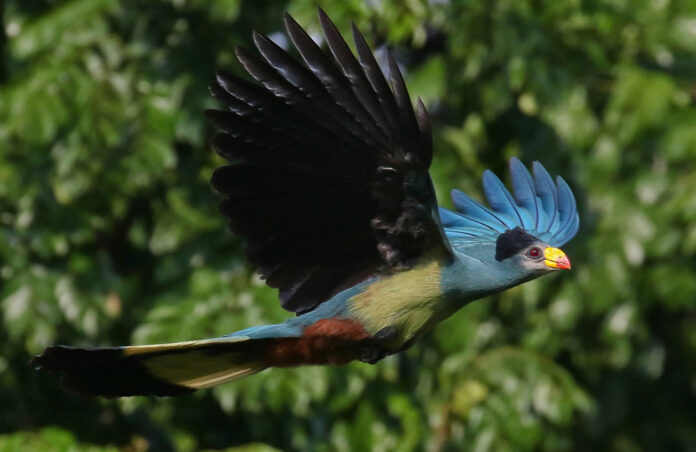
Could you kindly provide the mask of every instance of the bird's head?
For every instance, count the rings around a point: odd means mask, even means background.
[[[560,177],[556,177],[555,182],[540,163],[534,161],[532,174],[517,158],[511,158],[510,163],[512,194],[495,174],[488,170],[483,173],[483,191],[490,208],[484,205],[458,190],[452,190],[452,200],[456,211],[441,208],[439,212],[448,239],[454,250],[462,255],[472,258],[468,264],[475,276],[465,283],[478,289],[478,295],[498,292],[554,271],[571,268],[570,260],[558,247],[562,246],[575,236],[579,228],[579,217],[575,198],[568,184]]]
[[[521,228],[517,227],[499,235],[496,241],[495,260],[507,267],[517,269],[515,273],[523,274],[530,279],[552,271],[571,268],[570,261],[564,252],[558,248],[553,247],[528,233]]]

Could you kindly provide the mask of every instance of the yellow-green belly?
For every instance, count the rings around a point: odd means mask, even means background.
[[[432,261],[424,265],[380,279],[366,287],[364,291],[353,296],[349,301],[351,315],[358,319],[370,334],[374,334],[385,328],[390,327],[396,328],[401,344],[433,327],[435,323],[442,319],[444,310],[441,285],[441,265],[436,261]]]

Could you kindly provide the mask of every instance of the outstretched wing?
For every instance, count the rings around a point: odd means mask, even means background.
[[[376,274],[404,270],[425,255],[449,259],[452,254],[440,225],[436,198],[428,172],[432,157],[432,138],[427,114],[420,98],[415,112],[397,65],[389,55],[390,87],[361,33],[353,26],[353,35],[358,54],[357,60],[329,18],[320,10],[319,17],[330,52],[323,51],[287,13],[284,18],[287,34],[305,64],[299,62],[262,34],[254,33],[254,43],[260,55],[238,47],[237,58],[256,83],[232,75],[220,73],[210,91],[225,109],[207,111],[209,117],[222,131],[213,138],[213,148],[231,163],[216,170],[211,181],[215,189],[226,196],[220,207],[234,232],[246,238],[246,254],[271,287],[279,288],[282,307],[297,313],[309,311],[334,294]]]
[[[440,213],[447,236],[454,246],[457,242],[470,242],[478,240],[487,240],[494,241],[499,235],[507,230],[520,227],[528,233],[553,246],[560,247],[575,236],[579,228],[579,218],[575,198],[569,186],[559,175],[554,182],[546,170],[538,161],[533,162],[533,176],[517,158],[511,158],[510,163],[510,171],[514,197],[497,176],[488,169],[483,173],[483,191],[491,208],[487,208],[459,190],[452,190],[452,199],[457,213],[440,207]]]

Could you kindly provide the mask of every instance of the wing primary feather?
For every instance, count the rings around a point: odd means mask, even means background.
[[[217,83],[210,86],[213,96],[223,101],[223,104],[241,116],[250,116],[259,118],[256,122],[270,121],[292,130],[295,135],[311,136],[311,140],[320,140],[327,132],[331,133],[329,129],[325,129],[306,118],[305,114],[264,90],[257,85],[233,75],[218,71],[216,78]],[[229,95],[222,99],[218,93],[222,90]],[[345,141],[342,137],[332,134],[334,139]],[[247,107],[242,109],[241,105]]]
[[[242,120],[264,127],[268,130],[275,132],[289,128],[290,124],[280,116],[274,116],[256,106],[247,103],[232,95],[220,85],[213,84],[210,88],[211,94],[225,106],[229,111],[237,116]],[[306,137],[309,131],[305,130],[297,130],[294,136],[301,140],[306,140],[311,143],[312,141]]]
[[[232,136],[237,138],[243,136],[249,142],[257,142],[272,149],[280,146],[281,144],[275,137],[273,128],[259,128],[251,121],[249,121],[230,111],[212,110],[206,110],[205,113],[209,120],[219,128],[225,131]]]
[[[369,46],[355,24],[352,24],[352,28],[353,36],[361,66],[378,99],[388,123],[389,127],[391,141],[398,146],[399,146],[403,152],[406,143],[401,134],[400,127],[396,120],[399,114],[394,96],[387,83],[383,73],[376,60]]]
[[[346,79],[336,68],[326,55],[299,24],[289,14],[284,13],[284,22],[286,30],[291,40],[308,67],[333,97],[338,104],[342,107],[373,137],[379,137],[380,133],[375,127],[374,122],[365,109],[357,100]]]
[[[236,50],[237,58],[248,73],[275,96],[302,112],[309,118],[328,129],[335,135],[347,141],[364,155],[369,153],[360,137],[354,134],[352,130],[343,126],[339,117],[335,119],[333,114],[319,101],[311,100],[299,89],[283,78],[270,66],[243,47],[239,46]]]
[[[218,84],[213,84],[209,86],[209,92],[214,98],[222,103],[231,111],[233,111],[241,116],[249,115],[249,112],[254,111],[252,107],[241,101],[236,97],[230,94],[228,91]]]
[[[401,114],[402,120],[406,126],[406,130],[409,135],[409,140],[416,140],[417,136],[417,125],[410,96],[398,65],[391,52],[387,49],[387,58],[389,70],[389,74],[397,106]]]
[[[388,124],[376,95],[370,84],[365,77],[365,74],[350,48],[339,32],[335,25],[321,8],[319,8],[319,18],[329,49],[342,72],[348,81],[355,95],[360,101],[370,115],[380,133],[379,135],[382,140],[387,140],[390,135]]]
[[[315,144],[309,139],[303,140],[301,136],[288,135],[280,126],[266,122],[260,125],[254,121],[236,114],[230,111],[212,110],[205,110],[206,115],[216,126],[225,131],[229,138],[219,141],[218,145],[226,144],[231,145],[235,142],[240,142],[242,146],[251,145],[261,150],[262,154],[270,155],[282,152],[288,157],[291,155],[295,157],[296,163],[307,163],[312,161],[319,164],[318,168],[325,168],[326,170],[343,166],[344,172],[348,165],[355,166],[355,160],[348,158],[345,152],[340,152],[341,148],[335,145],[328,153],[333,159],[322,158],[307,152],[307,148]],[[219,146],[218,150],[221,155],[232,155],[237,151],[233,148],[225,149]],[[240,149],[239,157],[246,149]]]
[[[212,137],[211,144],[213,150],[221,156],[228,160],[267,165],[273,164],[278,158],[279,154],[292,159],[294,166],[325,172],[340,180],[353,181],[353,185],[363,182],[355,178],[355,169],[350,167],[353,163],[345,159],[340,155],[335,155],[330,160],[306,151],[306,146],[300,145],[293,145],[287,138],[283,147],[278,146],[270,147],[256,141],[233,136],[224,132],[219,132]]]
[[[349,131],[360,138],[365,143],[375,147],[374,141],[361,125],[342,108],[332,100],[322,83],[315,77],[311,71],[300,64],[270,39],[261,33],[254,32],[253,39],[258,50],[268,64],[291,84],[297,88],[335,118]]]
[[[422,150],[423,164],[427,166],[431,165],[433,154],[432,133],[432,129],[427,110],[423,101],[420,96],[417,99],[416,113],[415,111],[417,124],[420,134],[420,142]]]
[[[332,151],[340,159],[353,159],[353,152],[340,151],[353,145],[351,142],[334,132],[326,125],[326,121],[322,124],[311,121],[302,110],[301,106],[297,108],[287,104],[282,100],[263,90],[259,86],[230,74],[218,73],[217,78],[218,85],[211,85],[211,91],[215,97],[221,100],[225,106],[239,115],[249,117],[253,122],[261,124],[269,124],[270,128],[290,130],[291,135],[310,146],[323,146]],[[222,97],[221,90],[229,95]]]

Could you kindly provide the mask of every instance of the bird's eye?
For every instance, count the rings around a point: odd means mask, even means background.
[[[537,258],[541,256],[541,250],[537,247],[533,247],[527,253],[529,257],[533,258]]]

